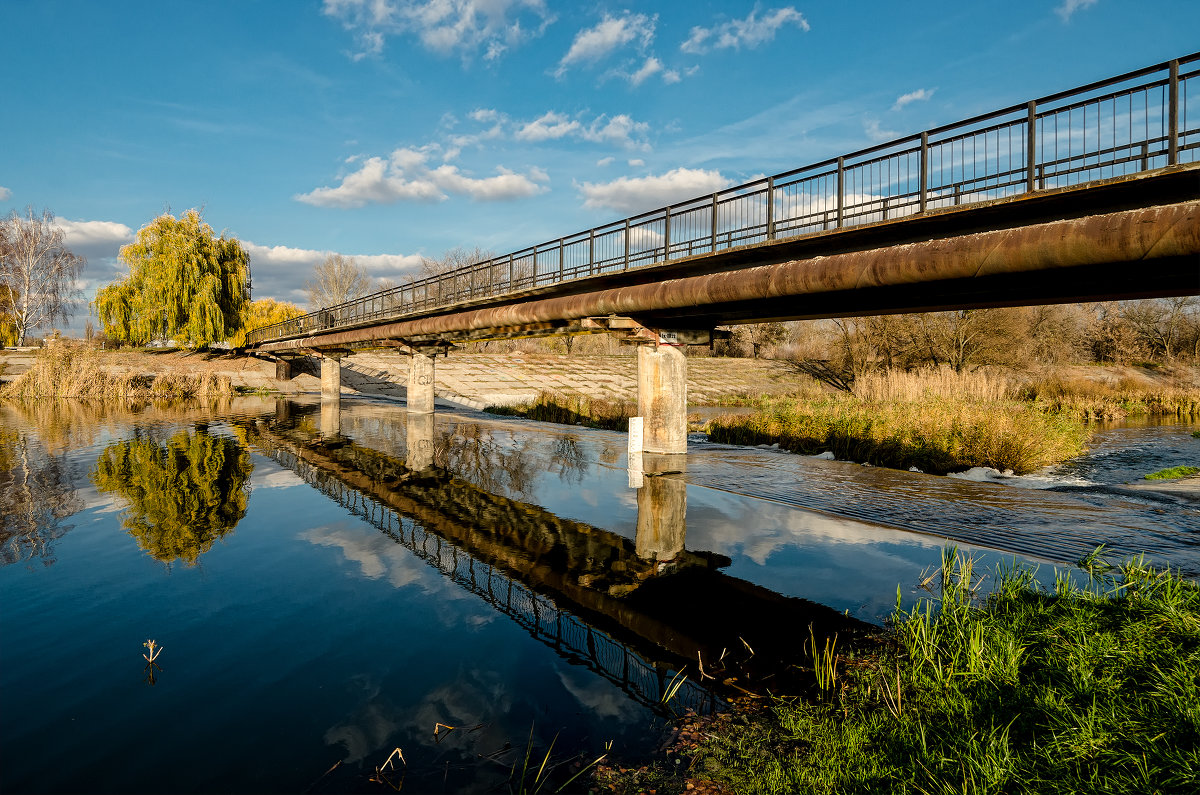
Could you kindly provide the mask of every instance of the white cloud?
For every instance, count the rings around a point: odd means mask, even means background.
[[[359,170],[344,177],[337,187],[321,187],[292,198],[316,206],[350,208],[363,206],[369,203],[393,203],[399,201],[442,201],[450,194],[464,195],[478,201],[496,201],[527,197],[542,191],[547,177],[544,171],[534,168],[527,174],[521,174],[499,167],[495,176],[476,178],[462,173],[457,167],[446,163],[432,168],[427,163],[438,147],[428,146],[419,149],[409,148],[396,149],[388,158],[372,157],[365,160]]]
[[[791,24],[807,32],[811,28],[805,17],[792,6],[770,10],[761,18],[757,17],[758,11],[754,10],[744,19],[730,20],[708,28],[697,26],[692,28],[688,39],[682,43],[680,48],[683,52],[702,54],[714,49],[753,49],[763,43],[773,40],[779,29],[786,25]]]
[[[1097,0],[1065,0],[1062,4],[1055,9],[1055,11],[1064,23],[1069,21],[1076,11],[1088,8],[1096,4]]]
[[[0,201],[6,201],[11,197],[12,193],[10,189],[2,186],[0,186]]]
[[[896,131],[884,129],[878,119],[867,119],[864,123],[864,131],[869,139],[875,142],[880,142],[898,137],[898,133]]]
[[[640,85],[647,79],[657,73],[662,72],[664,68],[661,62],[658,58],[652,56],[647,58],[642,67],[628,77],[630,82],[635,87]]]
[[[661,175],[652,175],[644,177],[622,177],[609,183],[584,183],[577,188],[584,197],[584,206],[592,209],[607,208],[626,213],[634,213],[673,203],[694,196],[715,192],[731,185],[732,181],[714,170],[678,168]]]
[[[596,162],[596,167],[606,167],[614,162],[615,158],[611,156],[606,157],[602,158]]]
[[[638,158],[628,160],[628,165],[631,167],[643,167],[645,164],[645,160]]]
[[[542,116],[521,126],[516,132],[514,136],[517,140],[532,142],[560,139],[569,135],[578,134],[582,129],[582,125],[576,120],[572,120],[564,115],[550,110]]]
[[[643,14],[626,14],[620,17],[605,16],[596,26],[582,30],[577,33],[568,51],[562,58],[554,74],[560,77],[570,66],[595,63],[620,48],[635,42],[641,47],[648,47],[653,39],[657,16],[649,17]]]
[[[899,111],[912,102],[921,101],[928,101],[937,89],[926,89],[922,88],[903,94],[897,98],[892,108],[893,111]]]
[[[386,36],[415,35],[426,48],[443,55],[458,53],[466,60],[482,49],[485,60],[495,60],[510,48],[538,36],[554,21],[542,0],[324,0],[323,13],[339,21],[357,37],[359,50],[352,55],[354,61],[382,53]]]
[[[64,242],[69,249],[93,262],[101,260],[115,260],[122,245],[134,241],[134,232],[127,226],[118,222],[104,221],[74,221],[62,218],[55,218],[55,224],[64,232]]]
[[[593,143],[611,144],[629,148],[648,148],[645,138],[650,126],[644,122],[637,122],[628,115],[622,114],[610,117],[605,114],[600,115],[587,124],[554,111],[550,111],[535,120],[521,124],[513,135],[516,140],[534,142],[572,138]]]

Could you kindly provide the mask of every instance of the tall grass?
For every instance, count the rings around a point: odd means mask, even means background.
[[[1053,587],[1040,586],[1029,568],[999,569],[991,594],[980,604],[974,597],[973,559],[950,551],[942,570],[940,591],[908,611],[898,610],[886,650],[842,671],[838,700],[815,702],[783,698],[715,720],[691,755],[691,776],[716,779],[737,792],[1081,793],[1100,792],[1192,793],[1200,791],[1200,590],[1195,583],[1135,560],[1113,568],[1091,556],[1081,562],[1082,576],[1058,572]]]
[[[206,397],[232,394],[231,378],[206,372],[195,373],[174,371],[156,374],[113,371],[104,366],[104,353],[84,346],[59,343],[40,350],[30,369],[0,391],[0,397],[12,399],[75,398],[98,400],[118,398]]]
[[[798,402],[786,400],[766,401],[754,415],[726,416],[712,420],[707,429],[712,441],[749,445],[778,443],[782,448],[806,455],[832,451],[837,458],[903,469],[914,467],[937,475],[982,465],[1023,474],[1082,453],[1087,434],[1082,421],[1012,401],[988,402],[931,397],[922,401],[883,402],[832,396],[819,401]]]
[[[1131,417],[1160,416],[1187,420],[1200,417],[1200,392],[1176,387],[1151,387],[1129,378],[1111,382],[1052,375],[1023,384],[1015,393],[1015,397],[1030,402],[1048,411],[1078,416],[1087,421],[1102,420],[1119,420]]]

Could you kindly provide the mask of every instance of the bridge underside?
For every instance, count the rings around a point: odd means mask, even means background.
[[[337,329],[259,344],[255,349],[264,352],[345,347],[395,340],[418,346],[453,340],[583,331],[588,317],[631,316],[648,327],[664,329],[710,329],[718,325],[764,321],[1200,294],[1200,168],[1191,165],[1102,183],[1038,193],[791,240],[775,241],[638,270],[575,281],[542,290],[466,302],[359,327]]]

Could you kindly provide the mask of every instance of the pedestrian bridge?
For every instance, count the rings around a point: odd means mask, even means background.
[[[433,411],[434,354],[464,340],[570,333],[616,333],[639,346],[639,412],[646,418],[646,451],[685,451],[686,364],[679,346],[710,343],[716,326],[764,321],[1196,294],[1200,292],[1200,52],[603,225],[249,332],[248,347],[278,357],[321,354],[326,392],[337,393],[337,358],[361,347],[402,347],[414,353],[408,393],[410,410]]]

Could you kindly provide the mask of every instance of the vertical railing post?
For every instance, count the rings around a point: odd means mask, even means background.
[[[928,189],[928,132],[921,132],[920,157],[919,201],[919,212],[926,212],[928,201],[927,197]]]
[[[630,263],[630,220],[625,218],[624,233],[624,270],[628,270]]]
[[[712,197],[711,222],[711,250],[714,254],[717,249],[718,219],[718,193],[714,193]]]
[[[588,267],[589,276],[596,271],[595,264],[595,228],[589,230]]]
[[[1174,165],[1178,164],[1179,112],[1179,62],[1177,59],[1170,62],[1170,72],[1168,88],[1168,165]]]
[[[671,222],[671,215],[670,206],[664,209],[664,249],[663,262],[670,260]]]
[[[559,252],[558,277],[558,281],[561,282],[564,280],[564,239],[560,237],[558,246]]]
[[[1030,100],[1027,106],[1026,186],[1027,192],[1033,192],[1036,187],[1036,101]]]
[[[774,197],[775,191],[775,186],[774,175],[767,179],[766,234],[768,240],[776,238],[775,227]]]
[[[841,228],[843,224],[844,210],[844,178],[845,174],[844,163],[844,157],[838,157],[837,162],[837,184],[836,227]]]
[[[508,279],[510,291],[515,290],[517,286],[515,282],[514,267],[514,258],[512,252],[508,256]]]
[[[538,268],[538,248],[536,244],[533,248],[533,252],[532,256],[533,260],[533,277],[532,286],[536,287],[538,284],[539,273]]]

